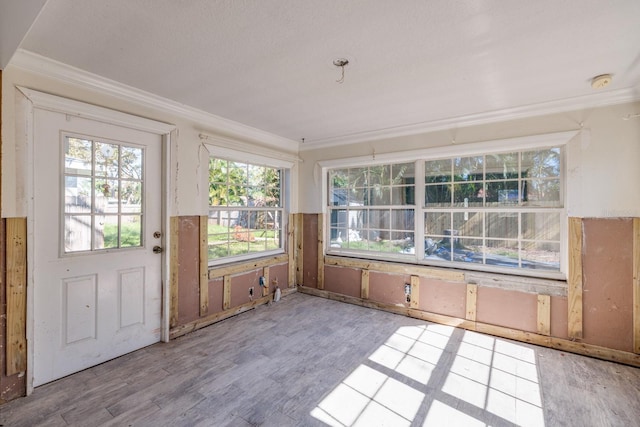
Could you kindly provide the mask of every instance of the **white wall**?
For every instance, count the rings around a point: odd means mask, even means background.
[[[366,142],[336,147],[301,151],[300,156],[304,161],[304,166],[300,171],[300,182],[299,205],[301,212],[312,213],[322,212],[322,179],[318,162],[325,160],[336,159],[386,153],[451,145],[455,139],[455,145],[575,130],[582,130],[567,146],[568,167],[567,176],[568,185],[567,208],[569,216],[586,217],[640,217],[640,192],[637,187],[640,182],[640,118],[624,120],[627,115],[640,113],[640,102],[605,107],[509,121],[498,123],[447,130],[418,135]]]
[[[3,155],[2,160],[2,217],[23,217],[27,215],[27,192],[26,188],[30,172],[27,163],[26,149],[19,134],[24,134],[24,124],[21,110],[15,106],[22,98],[15,86],[20,86],[60,96],[175,125],[177,129],[172,135],[170,159],[171,163],[171,192],[168,196],[169,202],[169,216],[194,215],[205,215],[208,211],[208,162],[209,152],[199,136],[203,131],[215,136],[216,130],[206,123],[199,123],[171,113],[161,108],[156,109],[144,103],[135,103],[116,96],[111,96],[102,90],[93,90],[89,88],[20,69],[10,65],[2,73],[2,124]]]

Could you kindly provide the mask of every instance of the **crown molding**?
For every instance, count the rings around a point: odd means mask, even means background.
[[[144,107],[161,111],[191,121],[216,133],[221,133],[241,140],[245,140],[275,147],[279,149],[291,152],[298,152],[299,142],[292,140],[218,116],[203,111],[100,76],[23,49],[18,49],[8,66],[18,68],[25,71],[100,93],[118,99]]]
[[[606,92],[523,106],[444,119],[351,134],[310,140],[300,145],[300,151],[304,151],[377,140],[393,138],[450,129],[495,123],[531,117],[540,116],[597,107],[633,102],[640,100],[640,85],[636,87],[620,89]]]

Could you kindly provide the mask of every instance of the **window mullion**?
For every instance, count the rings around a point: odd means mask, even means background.
[[[414,183],[415,187],[414,208],[414,243],[416,260],[423,260],[425,256],[425,228],[424,221],[426,209],[425,204],[425,162],[421,160],[417,160],[415,168],[415,176]]]

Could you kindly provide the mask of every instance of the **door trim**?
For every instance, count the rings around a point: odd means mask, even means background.
[[[162,254],[161,269],[162,290],[161,341],[169,342],[169,274],[170,244],[169,221],[171,185],[170,177],[171,153],[171,137],[176,135],[176,126],[114,110],[54,95],[23,87],[16,86],[18,96],[23,96],[21,102],[17,102],[17,120],[24,125],[21,132],[16,132],[16,145],[25,147],[27,165],[33,165],[35,144],[34,137],[35,132],[34,109],[40,109],[70,115],[118,126],[151,133],[161,136],[162,141],[161,174],[162,184],[161,219],[164,229],[162,241],[165,250]],[[36,172],[32,166],[28,166],[24,191],[26,200],[27,222],[27,354],[26,386],[27,396],[33,392],[34,340],[34,249],[35,237],[33,233],[34,221],[34,180]]]

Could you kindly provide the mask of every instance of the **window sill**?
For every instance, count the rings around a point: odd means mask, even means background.
[[[240,260],[231,260],[228,262],[208,266],[208,275],[209,279],[220,277],[233,274],[241,273],[264,267],[288,262],[290,256],[282,251],[278,251],[274,254],[267,255],[263,254],[248,259]]]

